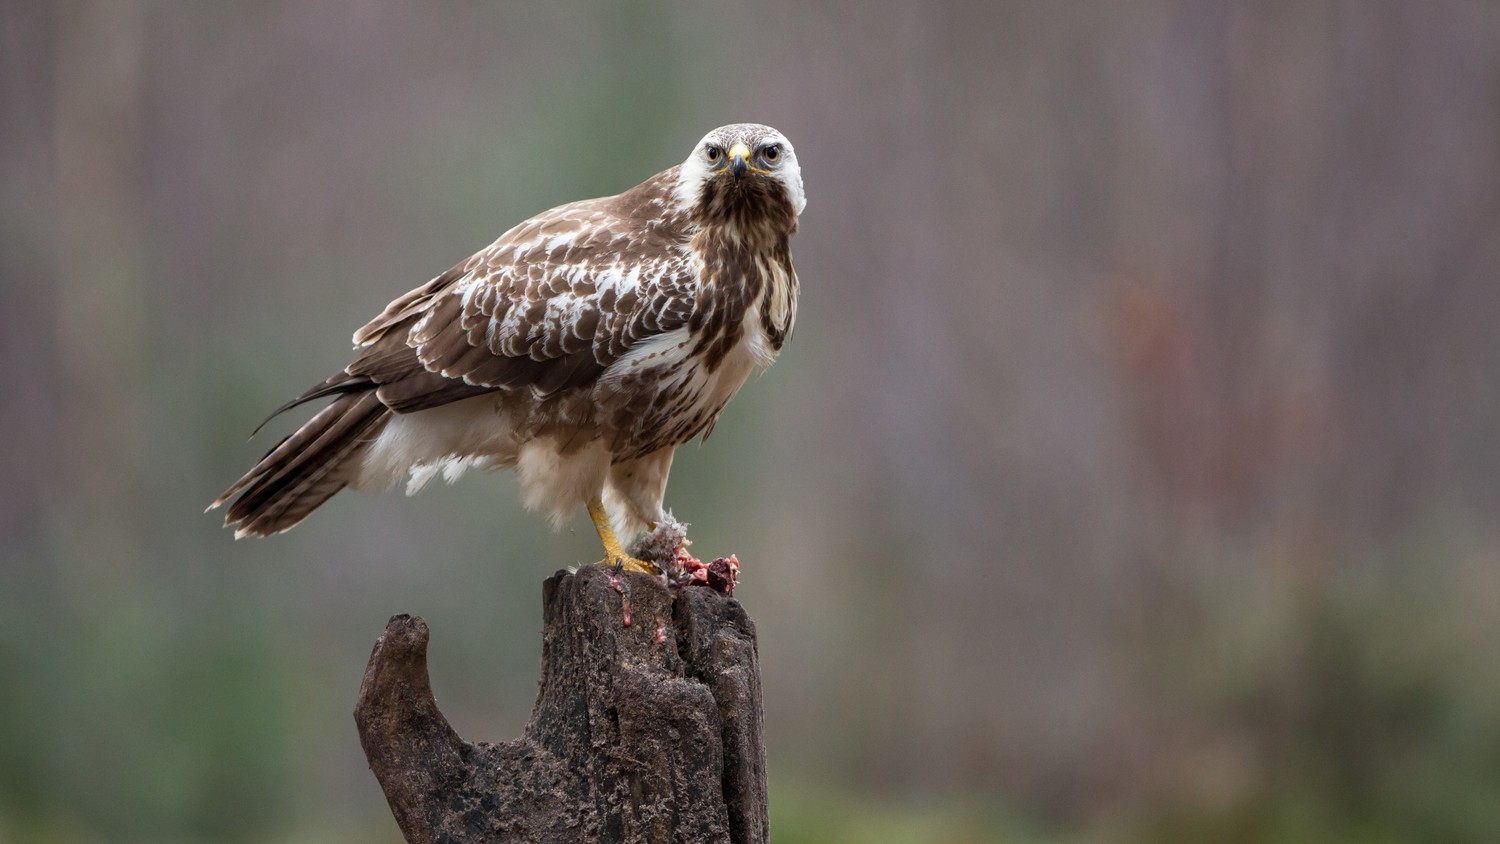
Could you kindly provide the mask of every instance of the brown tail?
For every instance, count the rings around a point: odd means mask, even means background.
[[[391,413],[371,389],[345,393],[280,443],[207,508],[214,509],[239,494],[226,513],[225,525],[236,527],[236,536],[265,536],[289,530],[354,479],[358,464],[355,458],[385,425]]]

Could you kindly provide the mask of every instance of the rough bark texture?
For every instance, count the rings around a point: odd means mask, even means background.
[[[704,587],[688,587],[675,595],[652,577],[589,566],[572,576],[561,571],[543,583],[544,622],[541,688],[531,719],[522,738],[504,744],[467,743],[452,730],[433,699],[426,667],[427,625],[418,617],[395,615],[374,647],[362,684],[355,717],[364,751],[403,832],[409,842],[724,842],[760,844],[767,841],[767,797],[757,650],[753,625],[738,602]]]

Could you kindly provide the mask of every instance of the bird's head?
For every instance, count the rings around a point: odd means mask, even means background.
[[[723,126],[708,133],[697,145],[681,167],[677,193],[679,202],[701,220],[731,219],[764,214],[774,217],[789,215],[788,224],[793,226],[806,203],[799,165],[792,144],[776,129],[760,124],[742,123]]]

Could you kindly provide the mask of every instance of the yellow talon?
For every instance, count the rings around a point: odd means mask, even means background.
[[[625,570],[653,574],[660,574],[660,569],[651,562],[632,557],[625,553],[611,526],[600,498],[594,497],[587,502],[587,509],[604,547],[605,557],[595,565],[619,566]]]
[[[626,556],[621,558],[601,560],[597,565],[619,565],[623,570],[628,571],[642,572],[654,575],[660,574],[660,569],[651,562]]]

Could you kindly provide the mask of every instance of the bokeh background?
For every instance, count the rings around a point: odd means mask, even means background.
[[[1500,6],[1486,0],[1023,2],[368,3],[7,0],[0,10],[0,842],[395,842],[400,838],[358,747],[350,713],[369,648],[392,612],[421,613],[434,630],[430,661],[439,702],[465,737],[503,741],[521,731],[536,692],[541,579],[598,551],[582,516],[559,535],[522,512],[508,476],[473,476],[414,498],[341,495],[289,536],[237,543],[201,508],[291,423],[244,441],[266,411],[347,362],[349,334],[392,298],[462,259],[529,214],[569,200],[617,192],[682,159],[708,128],[745,119],[775,124],[795,142],[811,199],[794,246],[804,290],[796,336],[773,371],[748,385],[706,445],[681,448],[667,502],[693,525],[697,551],[745,561],[741,599],[759,622],[776,842],[1495,842],[1500,830]]]

